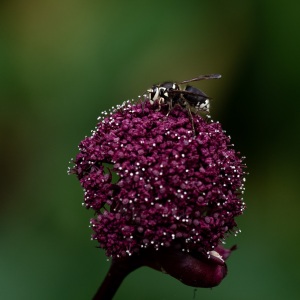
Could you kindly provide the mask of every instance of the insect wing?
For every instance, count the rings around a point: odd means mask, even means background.
[[[211,99],[211,97],[208,97],[205,93],[200,90],[197,89],[197,93],[191,91],[181,90],[175,90],[169,91],[169,94],[181,94],[186,97],[183,98],[188,98],[189,96],[192,97],[199,97],[205,99]]]
[[[210,74],[206,75],[201,75],[195,78],[189,79],[190,80],[185,80],[179,83],[179,84],[183,84],[195,81],[197,81],[211,79],[217,79],[221,78],[221,75],[219,74]]]

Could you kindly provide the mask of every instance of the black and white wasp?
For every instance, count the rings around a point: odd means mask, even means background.
[[[177,83],[173,82],[165,82],[161,84],[154,85],[149,89],[147,91],[148,94],[144,95],[152,105],[157,102],[159,106],[158,110],[160,110],[162,105],[167,104],[169,109],[167,116],[176,104],[187,110],[190,119],[192,124],[192,128],[195,135],[194,123],[192,116],[192,112],[196,113],[200,113],[202,112],[208,114],[210,107],[210,98],[203,92],[201,90],[189,85],[185,85],[182,89],[180,85],[196,81],[204,80],[209,79],[217,79],[221,78],[221,74],[211,74],[207,75],[201,75],[197,77]]]

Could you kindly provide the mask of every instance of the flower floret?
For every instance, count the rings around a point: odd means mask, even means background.
[[[245,207],[241,195],[244,185],[245,166],[241,157],[233,148],[228,137],[217,122],[208,122],[200,116],[193,115],[196,136],[194,135],[187,112],[179,107],[175,107],[167,117],[167,109],[163,107],[158,112],[156,106],[147,102],[143,104],[127,104],[104,117],[100,118],[96,129],[91,136],[84,139],[80,145],[80,152],[77,156],[72,172],[76,173],[85,192],[85,206],[95,210],[97,215],[91,222],[94,231],[93,238],[105,249],[108,256],[118,257],[132,254],[146,248],[157,249],[179,243],[184,251],[211,252],[227,234],[236,228],[235,217],[241,214]],[[113,177],[118,177],[115,183]]]

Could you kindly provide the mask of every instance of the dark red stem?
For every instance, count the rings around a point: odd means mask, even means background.
[[[211,258],[200,253],[188,253],[184,252],[175,245],[172,247],[166,248],[162,248],[159,250],[149,249],[145,249],[138,254],[134,254],[123,258],[113,259],[109,271],[99,289],[93,299],[96,300],[111,300],[117,291],[122,282],[129,273],[142,266],[147,266],[156,270],[166,273],[179,280],[186,285],[196,287],[210,288],[219,285],[227,273],[227,267],[225,261],[229,256],[234,247],[230,249],[225,249],[219,246],[215,248],[215,251],[211,252]]]
[[[122,282],[128,274],[141,266],[139,259],[139,257],[128,257],[124,259],[113,259],[109,270],[105,278],[97,292],[93,298],[93,300],[111,300],[117,291]]]

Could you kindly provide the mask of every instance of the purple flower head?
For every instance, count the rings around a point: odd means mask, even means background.
[[[155,268],[172,269],[172,263],[168,266],[163,253],[168,253],[167,257],[189,254],[189,259],[200,258],[200,262],[222,266],[220,281],[226,274],[226,267],[223,262],[231,252],[218,246],[230,232],[237,232],[235,217],[243,213],[245,206],[241,196],[244,189],[245,166],[238,152],[233,149],[229,137],[225,133],[218,122],[208,122],[199,115],[192,115],[196,134],[193,133],[191,122],[186,111],[177,105],[167,117],[168,109],[163,107],[157,112],[157,105],[152,105],[148,102],[141,104],[132,104],[128,102],[108,114],[104,113],[91,136],[84,139],[80,144],[74,167],[70,172],[76,174],[84,190],[84,205],[96,211],[96,217],[90,221],[94,231],[93,239],[98,241],[101,248],[105,249],[107,255],[115,259],[121,259],[134,254],[139,255],[143,252],[161,250],[159,267],[151,265]],[[180,274],[173,274],[176,270],[166,272],[184,282]],[[171,248],[175,251],[170,254]]]

